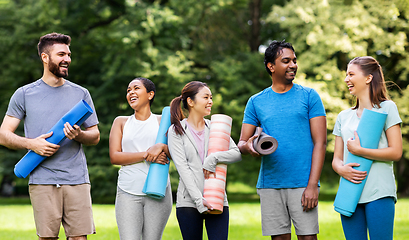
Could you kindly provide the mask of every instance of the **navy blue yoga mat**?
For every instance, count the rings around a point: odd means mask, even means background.
[[[363,148],[377,149],[379,142],[385,123],[387,117],[387,113],[381,113],[366,109],[364,109],[357,130],[361,145]],[[361,183],[357,184],[353,183],[341,177],[338,191],[334,203],[334,210],[345,216],[350,217],[354,213],[364,187],[366,181],[366,177]],[[355,169],[369,172],[373,161],[368,159],[349,153],[345,163],[358,163],[361,165]]]
[[[93,112],[92,108],[83,100],[81,100],[54,125],[48,132],[53,132],[52,136],[46,139],[49,143],[58,144],[67,137],[66,136],[63,131],[66,121],[72,125],[76,125],[80,126]],[[46,157],[38,154],[31,150],[29,150],[27,154],[15,165],[14,172],[17,177],[22,178],[26,178]]]
[[[168,179],[169,167],[169,163],[164,165],[157,163],[151,163],[150,166],[143,190],[144,193],[153,198],[161,199],[165,196]],[[171,125],[170,114],[170,107],[168,106],[162,110],[162,115],[160,124],[155,144],[160,143],[167,144],[168,139],[166,134],[168,130]]]

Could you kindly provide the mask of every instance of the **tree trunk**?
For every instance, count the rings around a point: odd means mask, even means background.
[[[262,0],[251,0],[249,4],[250,14],[251,19],[249,20],[250,29],[249,44],[251,52],[259,51],[258,50],[258,49],[260,45],[260,34],[261,26],[260,22],[261,10],[261,4]]]

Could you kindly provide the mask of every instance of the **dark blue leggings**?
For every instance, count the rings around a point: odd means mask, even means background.
[[[203,239],[203,221],[205,221],[206,230],[207,234],[209,240],[228,240],[229,216],[229,208],[226,206],[224,206],[222,214],[200,214],[196,208],[186,207],[182,207],[176,208],[176,214],[180,229],[184,240],[199,240]]]
[[[348,217],[341,215],[341,219],[345,237],[348,240],[368,240],[368,231],[371,240],[393,240],[393,232],[395,209],[395,203],[394,198],[390,197],[386,197],[368,203],[362,204],[358,204],[355,213],[350,217]]]

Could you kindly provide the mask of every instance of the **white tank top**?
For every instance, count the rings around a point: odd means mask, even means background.
[[[159,128],[159,125],[157,115],[151,113],[150,117],[144,121],[137,120],[134,115],[131,115],[126,122],[123,129],[122,144],[122,152],[145,152],[147,149],[155,144],[156,139]],[[138,195],[147,195],[142,192],[149,169],[150,163],[145,160],[141,162],[133,164],[121,166],[118,178],[118,187],[122,190],[131,194]]]

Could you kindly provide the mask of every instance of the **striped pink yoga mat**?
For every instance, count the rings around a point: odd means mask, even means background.
[[[204,197],[208,203],[212,205],[214,210],[209,213],[214,214],[221,214],[223,211],[223,207],[225,192],[226,181],[227,165],[225,164],[217,164],[216,169],[216,178],[213,173],[209,178],[205,180],[204,189]],[[216,152],[229,150],[231,129],[232,123],[232,118],[226,115],[220,114],[215,114],[211,116],[211,121],[209,138],[208,155]]]

